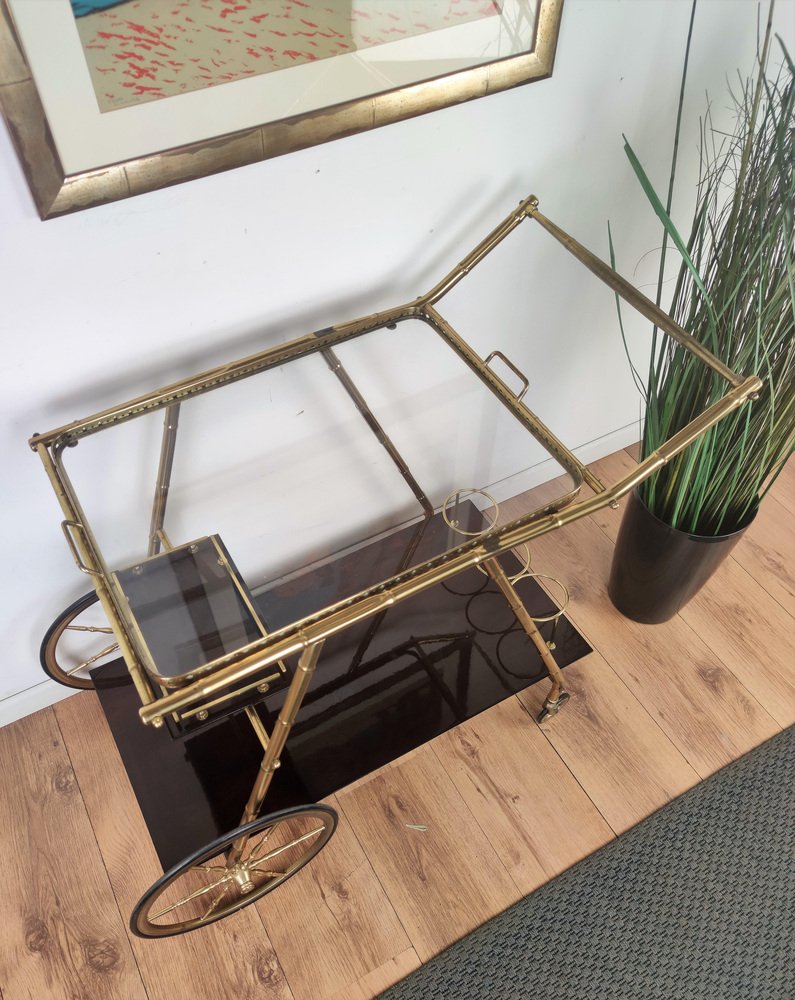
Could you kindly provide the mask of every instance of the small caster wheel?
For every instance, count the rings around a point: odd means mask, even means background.
[[[563,691],[556,700],[546,699],[543,707],[536,720],[540,725],[546,718],[557,714],[563,706],[571,697],[568,692]]]

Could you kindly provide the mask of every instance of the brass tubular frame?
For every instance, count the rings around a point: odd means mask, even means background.
[[[284,364],[397,322],[414,314],[412,305],[395,307],[355,320],[306,335],[235,361],[220,365],[201,373],[181,380],[43,434],[34,435],[28,442],[33,450],[40,444],[51,446],[61,442],[67,446],[90,434],[171,405]]]
[[[604,485],[570,453],[568,449],[515,394],[510,391],[505,384],[463,339],[432,305],[426,304],[418,317],[432,327],[454,350],[477,376],[521,421],[552,456],[556,457],[573,478],[573,485],[566,502],[575,499],[584,480],[596,493],[605,490]],[[561,458],[563,454],[571,461],[564,463]]]
[[[81,558],[94,577],[97,596],[117,639],[127,667],[143,705],[151,703],[155,700],[155,693],[146,676],[118,602],[118,595],[114,594],[109,571],[103,560],[72,487],[61,465],[59,451],[53,447],[52,452],[40,443],[36,448],[67,522],[78,525],[80,531],[74,539]],[[153,723],[158,726],[163,725],[163,719],[159,718]]]
[[[225,687],[248,677],[280,658],[300,652],[309,644],[325,639],[351,625],[489,558],[499,555],[539,536],[599,510],[624,496],[699,437],[703,432],[758,393],[762,383],[758,377],[751,376],[680,431],[625,478],[602,492],[559,511],[540,515],[534,512],[502,528],[497,528],[426,565],[424,569],[407,573],[388,581],[382,592],[373,595],[366,593],[329,608],[313,619],[306,619],[286,629],[271,633],[267,641],[257,642],[211,664],[211,675],[163,698],[156,704],[143,706],[139,712],[143,723],[151,723],[171,711],[178,711]]]
[[[144,724],[162,724],[163,717],[223,693],[230,686],[253,677],[282,658],[314,649],[326,638],[472,566],[490,560],[528,541],[617,501],[730,412],[757,396],[762,384],[757,376],[742,377],[731,371],[642,294],[538,212],[535,196],[526,199],[440,282],[428,293],[410,303],[318,332],[213,369],[32,438],[30,444],[43,461],[67,519],[80,526],[75,540],[85,567],[98,574],[97,589],[143,702],[140,712]],[[417,567],[404,570],[384,582],[255,641],[196,670],[194,680],[174,692],[155,699],[142,668],[147,652],[101,555],[60,459],[64,447],[103,429],[153,411],[178,405],[181,401],[310,354],[326,351],[357,336],[413,318],[428,323],[574,479],[572,488],[560,498],[502,527],[496,527]],[[733,386],[726,394],[640,464],[633,473],[607,489],[504,384],[440,314],[434,305],[526,218],[534,219],[605,283]],[[575,503],[582,482],[587,482],[597,495]],[[168,466],[165,438],[160,465]]]
[[[244,710],[259,740],[264,751],[267,751],[270,740],[270,736],[267,731],[262,721],[255,708],[251,705],[247,705]]]

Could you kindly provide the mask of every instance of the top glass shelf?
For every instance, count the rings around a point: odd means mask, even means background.
[[[148,625],[135,627],[148,672],[168,687],[191,680],[212,668],[216,659],[257,639],[262,633],[242,620],[205,655],[200,645],[181,642],[190,614],[165,610],[181,589],[179,569],[198,568],[185,545],[195,539],[222,536],[243,584],[251,593],[288,592],[290,580],[302,578],[301,592],[314,595],[294,610],[293,622],[316,617],[329,607],[374,592],[460,550],[494,525],[509,523],[479,486],[497,483],[503,497],[521,492],[534,466],[554,458],[546,479],[564,469],[517,398],[523,386],[522,376],[499,356],[488,366],[450,340],[433,324],[410,315],[328,347],[317,334],[316,349],[243,378],[107,425],[64,454],[65,465],[107,566],[129,602],[132,591]],[[144,519],[154,482],[156,502],[150,526],[181,554],[148,564],[145,560],[162,544],[147,535]],[[371,544],[392,534],[401,539],[387,550]],[[343,556],[357,552],[357,573],[348,573]],[[306,573],[317,573],[318,587],[305,587]],[[267,629],[286,628],[291,622],[281,620]]]

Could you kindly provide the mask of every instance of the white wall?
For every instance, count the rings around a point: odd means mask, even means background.
[[[635,266],[660,237],[625,158],[621,136],[625,132],[657,185],[664,190],[690,5],[684,0],[566,0],[556,66],[551,80],[231,172],[43,223],[38,220],[6,132],[0,129],[0,290],[3,561],[0,576],[0,724],[57,699],[64,691],[43,679],[36,657],[41,636],[56,613],[87,587],[72,563],[59,531],[60,512],[40,465],[25,443],[28,437],[193,371],[280,342],[288,337],[409,299],[426,290],[528,192],[538,194],[543,212],[601,255],[607,256],[606,222],[611,220],[622,272],[640,284],[654,280],[654,255]],[[462,287],[450,315],[480,351],[500,347],[532,377],[528,402],[565,441],[590,460],[636,439],[639,404],[623,357],[612,298],[541,231],[527,233]],[[696,160],[696,124],[707,91],[725,105],[724,75],[751,68],[756,38],[756,5],[748,0],[702,0],[696,21],[679,178],[679,205],[686,219]],[[795,5],[787,0],[776,11],[779,28],[792,44]],[[95,463],[94,473],[110,496],[123,469]],[[546,467],[512,483],[518,490],[557,471]],[[648,329],[640,322],[631,328],[640,361]]]

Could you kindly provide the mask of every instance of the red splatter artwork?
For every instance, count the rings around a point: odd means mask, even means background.
[[[78,28],[101,111],[108,111],[224,83],[393,41],[396,37],[416,35],[452,26],[457,23],[499,15],[500,0],[322,0],[316,3],[303,0],[181,0],[168,9],[162,0],[127,0],[111,8],[77,18]]]

